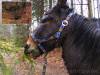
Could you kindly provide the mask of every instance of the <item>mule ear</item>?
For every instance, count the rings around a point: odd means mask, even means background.
[[[67,0],[58,0],[57,4],[61,6],[66,6],[66,4]]]

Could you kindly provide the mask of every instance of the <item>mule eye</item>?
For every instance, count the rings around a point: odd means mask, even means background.
[[[41,22],[42,23],[48,22],[54,20],[54,18],[52,17],[47,17],[49,18],[42,19]]]

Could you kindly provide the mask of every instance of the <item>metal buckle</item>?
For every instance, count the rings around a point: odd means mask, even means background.
[[[67,20],[63,20],[62,23],[63,26],[68,26],[68,21]]]

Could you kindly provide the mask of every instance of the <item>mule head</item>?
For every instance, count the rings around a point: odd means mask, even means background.
[[[33,40],[35,39],[31,38],[33,37],[29,35],[29,37],[24,48],[25,49],[24,52],[25,54],[34,58],[35,58],[43,54],[44,53],[42,49],[40,48],[38,44],[40,43],[37,42]],[[42,47],[48,52],[52,50],[58,46],[56,43],[56,40],[54,39],[47,41],[41,43]]]
[[[37,45],[36,47],[37,44],[32,38],[29,34],[29,36],[25,46],[24,47],[24,51],[25,55],[31,55],[31,56],[35,57],[41,54],[38,50]],[[33,56],[33,55],[34,55],[35,56]]]
[[[33,39],[34,39],[39,42],[45,40],[46,40],[55,34],[59,29],[61,25],[63,20],[66,19],[67,15],[69,15],[70,12],[72,12],[72,8],[71,10],[66,3],[67,0],[58,0],[58,3],[51,9],[44,14],[42,19],[41,19],[40,23],[38,27],[34,33],[33,35]]]
[[[67,15],[73,10],[69,8],[67,4],[66,5],[67,0],[58,0],[58,3],[51,9],[44,14],[42,19],[41,19],[40,23],[36,29],[33,33],[31,37],[32,40],[31,40],[29,44],[28,42],[25,48],[26,49],[26,53],[33,50],[30,48],[34,48],[33,49],[35,48],[31,46],[33,46],[31,41],[35,40],[36,43],[37,41],[39,45],[40,43],[46,51],[47,52],[51,51],[52,50],[58,46],[57,43],[56,38],[49,40],[47,39],[49,38],[55,34],[59,29],[60,25],[61,27],[62,21],[62,20],[66,19]],[[39,46],[37,45],[35,49],[38,49],[38,53],[37,51],[38,54],[35,53],[37,57],[38,56],[42,54],[43,54],[43,52]],[[44,41],[45,40],[47,41]]]

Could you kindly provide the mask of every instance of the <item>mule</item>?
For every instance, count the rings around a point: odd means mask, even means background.
[[[38,56],[46,52],[48,52],[52,50],[57,47],[62,47],[62,57],[64,61],[66,67],[69,73],[69,75],[100,75],[100,19],[92,18],[87,18],[83,16],[76,13],[74,13],[73,9],[69,8],[70,7],[66,4],[67,0],[58,0],[58,3],[50,10],[44,14],[42,19],[41,20],[40,24],[36,30],[33,33],[31,37],[35,42],[39,42],[37,44],[37,46],[39,53],[37,56]],[[28,54],[31,43],[29,44],[27,44],[25,48],[25,54]]]

